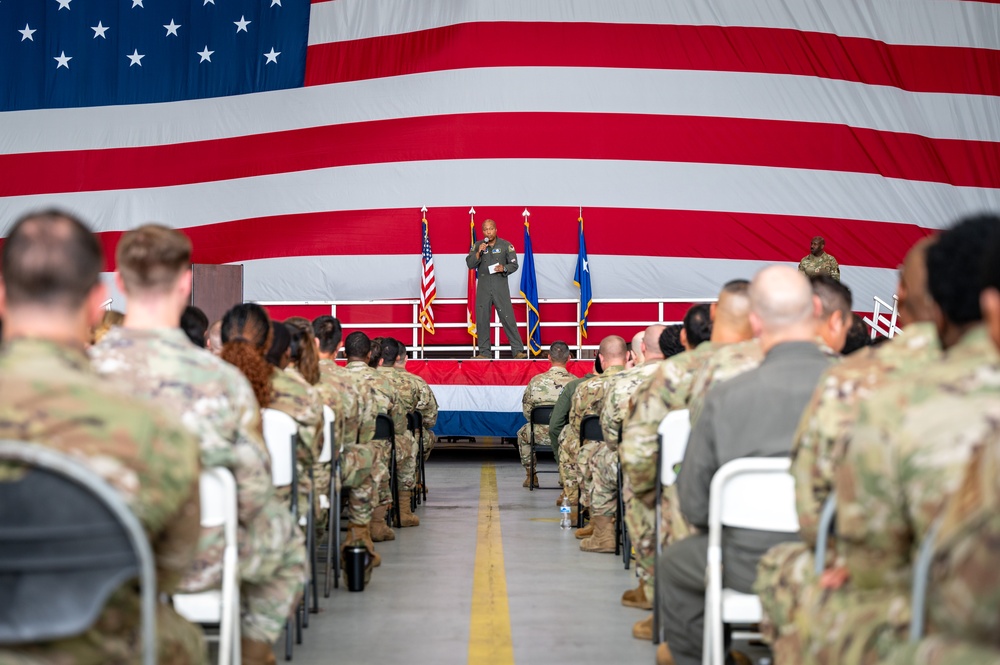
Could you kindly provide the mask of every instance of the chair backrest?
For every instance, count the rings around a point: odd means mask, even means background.
[[[378,414],[376,418],[374,440],[387,440],[394,439],[394,427],[392,419],[387,414]]]
[[[915,643],[920,641],[924,634],[927,592],[930,580],[930,570],[933,562],[937,537],[941,527],[942,518],[939,517],[934,521],[922,540],[914,566],[913,573],[911,611],[910,642]]]
[[[237,504],[236,484],[235,479],[231,471],[223,467],[213,467],[202,470],[199,480],[201,506],[201,526],[207,528],[227,525],[227,520],[231,517],[235,528]]]
[[[422,414],[418,411],[413,411],[407,414],[407,427],[409,431],[414,432],[423,429]]]
[[[292,484],[294,471],[295,449],[294,440],[297,436],[298,432],[297,424],[291,416],[275,409],[265,408],[262,412],[263,429],[264,437],[271,459],[272,483],[277,487],[284,487]]]
[[[683,461],[691,430],[689,409],[670,411],[657,428],[660,440],[660,484],[666,486],[673,485],[676,481],[675,465]]]
[[[0,460],[26,466],[26,473],[17,479],[0,483],[0,644],[19,644],[54,640],[81,634],[95,622],[111,594],[129,580],[139,577],[141,593],[143,663],[154,664],[156,652],[155,623],[156,576],[152,551],[141,523],[114,489],[75,459],[41,445],[14,441],[0,441]]]
[[[324,425],[323,430],[323,444],[320,455],[318,459],[318,463],[328,463],[332,461],[332,452],[335,436],[334,432],[335,414],[332,408],[324,403],[323,408]]]
[[[824,503],[819,520],[816,545],[814,553],[814,569],[817,575],[821,575],[825,569],[829,537],[835,535],[837,495],[835,491],[831,491]]]
[[[530,422],[534,425],[547,425],[549,424],[554,407],[554,405],[542,405],[533,407],[530,414]]]
[[[739,458],[724,464],[716,473],[711,481],[709,519],[710,547],[721,542],[721,526],[725,526],[775,532],[794,533],[799,531],[798,518],[795,505],[795,490],[794,479],[789,473],[790,459],[786,457],[772,458],[758,458]]]
[[[599,416],[593,415],[589,415],[584,417],[581,423],[580,441],[603,441],[604,439]]]

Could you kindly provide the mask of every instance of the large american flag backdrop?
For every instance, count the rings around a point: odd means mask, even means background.
[[[897,264],[912,241],[968,212],[1000,208],[1000,3],[951,0],[560,0],[330,0],[1,0],[0,13],[0,235],[25,210],[50,205],[67,207],[90,221],[110,249],[123,231],[150,220],[182,228],[193,238],[197,263],[244,263],[247,300],[288,301],[419,297],[421,280],[421,206],[429,207],[440,298],[466,296],[469,207],[498,222],[500,235],[521,250],[521,210],[530,208],[540,298],[572,298],[580,206],[586,219],[594,298],[711,297],[726,278],[751,275],[764,262],[799,261],[813,235],[823,234],[862,310],[873,296],[891,297]]]

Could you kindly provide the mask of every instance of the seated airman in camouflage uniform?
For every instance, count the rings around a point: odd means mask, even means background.
[[[591,507],[592,476],[591,459],[600,442],[595,440],[580,440],[581,425],[584,418],[591,415],[599,416],[603,406],[606,386],[610,378],[624,370],[629,359],[629,351],[624,339],[618,336],[608,336],[602,340],[598,352],[598,357],[604,370],[601,374],[580,384],[573,396],[567,425],[562,433],[564,439],[560,449],[560,461],[565,479],[564,493],[574,507],[578,497],[581,505],[586,508]],[[607,543],[609,536],[611,541],[610,551],[614,552],[614,520],[605,515],[592,515],[590,524],[576,532],[576,537],[584,541],[580,547],[586,551],[603,552],[608,551]]]
[[[525,469],[527,476],[522,487],[529,487],[531,481],[530,472],[533,455],[531,451],[530,428],[531,411],[538,406],[554,405],[563,389],[574,377],[566,368],[570,355],[569,347],[565,342],[557,341],[550,346],[549,355],[551,366],[547,371],[532,378],[526,387],[522,397],[522,412],[527,422],[517,432],[518,446],[522,465]],[[536,445],[549,445],[549,425],[534,425],[534,434]],[[538,486],[537,474],[533,483]]]
[[[992,423],[993,431],[985,436],[982,446],[976,447],[957,489],[946,504],[936,537],[926,603],[925,636],[920,642],[898,646],[886,662],[892,665],[990,665],[1000,662],[1000,623],[1000,598],[996,564],[1000,540],[1000,434],[995,418]],[[996,243],[985,261],[985,287],[980,296],[983,319],[994,346],[1000,350],[1000,243]]]
[[[435,444],[435,436],[431,429],[436,423],[439,409],[437,401],[427,381],[421,377],[406,370],[407,356],[407,348],[398,340],[400,354],[397,358],[393,369],[403,373],[414,386],[417,396],[417,403],[414,409],[421,414],[422,419],[424,443],[424,460],[427,460]]]
[[[416,485],[418,446],[413,434],[407,428],[402,438],[396,438],[396,456],[399,481],[400,521],[401,527],[412,527],[419,526],[420,520],[412,511],[412,497]],[[416,386],[409,378],[409,373],[397,371],[394,366],[399,353],[399,344],[394,338],[388,337],[382,340],[381,359],[377,372],[386,379],[395,392],[397,400],[396,408],[404,414],[404,423],[407,414],[415,411],[419,397]]]
[[[397,445],[404,441],[406,430],[405,412],[399,403],[399,398],[387,377],[368,366],[373,343],[364,332],[356,331],[347,336],[345,343],[345,352],[347,357],[346,374],[360,388],[371,389],[376,399],[377,413],[387,415],[391,418]],[[372,439],[376,449],[375,461],[378,480],[378,503],[372,517],[371,535],[374,541],[395,540],[395,534],[388,526],[386,520],[388,509],[392,502],[392,495],[389,483],[389,468],[391,448],[388,440]]]
[[[826,275],[838,281],[840,280],[840,272],[838,263],[832,255],[825,253],[825,239],[820,236],[815,236],[811,242],[810,253],[800,261],[798,269],[810,278],[817,275]]]
[[[123,327],[112,328],[90,352],[94,369],[138,397],[152,400],[195,434],[200,442],[203,468],[222,466],[232,471],[237,483],[238,498],[240,578],[241,582],[243,658],[248,663],[270,662],[273,643],[277,640],[305,579],[305,549],[303,537],[287,508],[274,496],[268,453],[261,436],[259,408],[249,383],[236,368],[191,344],[177,325],[180,313],[190,294],[190,241],[183,233],[160,226],[149,225],[127,232],[118,243],[116,264],[129,304]],[[179,587],[184,593],[220,587],[224,538],[221,526],[202,530],[197,559]]]
[[[636,557],[637,570],[642,591],[632,590],[623,593],[622,603],[627,606],[647,607],[651,602],[654,594],[655,550],[655,487],[658,476],[659,424],[670,411],[686,408],[694,375],[721,344],[744,340],[750,337],[746,280],[736,280],[723,287],[719,301],[714,307],[694,306],[686,313],[681,334],[684,347],[694,345],[693,349],[659,362],[652,376],[638,387],[629,405],[630,410],[622,424],[622,442],[618,450],[624,483],[630,487],[634,497],[625,506],[626,520]],[[633,625],[633,637],[644,640],[652,640],[652,614]],[[663,502],[664,525],[660,532],[668,543],[671,531],[666,517],[673,511],[678,513],[675,500],[671,502],[669,493],[664,493]],[[684,521],[678,518],[678,530]]]
[[[906,372],[918,372],[941,357],[936,331],[930,321],[933,315],[933,303],[927,290],[925,255],[929,240],[919,242],[908,254],[900,271],[899,300],[899,321],[905,332],[879,347],[867,347],[848,357],[825,372],[800,422],[792,448],[792,473],[795,477],[801,541],[780,544],[766,554],[759,565],[756,587],[766,614],[762,629],[780,663],[794,663],[800,660],[801,644],[796,633],[794,619],[805,587],[813,581],[815,543],[819,518],[824,504],[833,487],[835,472],[849,445],[861,403],[888,381]],[[826,562],[834,562],[831,554]]]
[[[35,443],[72,456],[115,488],[136,515],[149,537],[155,559],[159,597],[174,592],[181,578],[188,572],[197,549],[200,524],[198,443],[192,434],[146,401],[139,401],[93,372],[84,351],[91,326],[99,320],[100,306],[107,294],[99,278],[104,262],[99,242],[82,223],[57,210],[31,214],[15,223],[2,249],[0,301],[4,302],[4,343],[0,351],[0,438]],[[94,624],[81,635],[43,643],[0,647],[0,662],[93,664],[141,661],[139,595],[132,579],[113,592]],[[204,663],[207,656],[200,629],[183,620],[166,601],[156,603],[157,662],[172,665]],[[18,466],[0,463],[0,482],[18,481],[25,471]]]
[[[885,658],[907,635],[913,553],[958,485],[973,450],[995,436],[1000,418],[1000,355],[980,322],[978,266],[983,262],[985,250],[1000,238],[1000,219],[990,216],[969,219],[942,234],[927,251],[928,286],[940,312],[937,318],[939,336],[945,351],[945,359],[918,372],[901,375],[863,403],[846,456],[836,472],[838,561],[803,598],[796,620],[807,663],[874,662]]]

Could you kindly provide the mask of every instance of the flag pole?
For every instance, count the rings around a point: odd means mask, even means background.
[[[474,206],[469,209],[470,219],[470,240],[475,231],[475,224],[474,217],[476,213]],[[473,342],[472,345],[472,353],[475,355],[478,351],[478,340],[476,335],[472,335]],[[476,285],[477,295],[477,301],[478,299],[478,284]],[[469,307],[469,303],[467,303],[467,307]],[[473,308],[476,304],[472,304]]]
[[[529,358],[534,355],[531,348],[531,337],[530,314],[530,304],[525,298],[526,318],[526,336]],[[524,220],[524,225],[530,236],[530,230],[529,219],[530,213],[526,207],[522,213]]]

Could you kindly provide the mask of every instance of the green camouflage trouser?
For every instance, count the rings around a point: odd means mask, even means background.
[[[389,482],[389,462],[391,447],[389,442],[385,440],[372,440],[372,446],[374,455],[373,472],[373,477],[375,488],[377,486],[378,506],[388,505],[392,503],[392,495]]]
[[[400,491],[411,491],[415,488],[416,480],[417,459],[419,452],[417,443],[412,434],[408,430],[403,436],[396,439],[396,458]]]
[[[581,446],[576,463],[576,478],[577,484],[580,489],[580,496],[581,504],[585,507],[590,507],[592,500],[591,496],[593,489],[593,471],[591,464],[593,456],[599,446],[599,442],[589,441],[584,441]]]
[[[240,539],[239,556],[241,577],[242,635],[249,639],[273,643],[278,639],[307,578],[307,558],[304,535],[285,506],[272,501],[262,509],[255,520],[242,531],[245,537]]]
[[[529,424],[528,422],[518,430],[517,435],[518,446],[520,454],[521,464],[526,470],[530,468],[531,462],[531,452]],[[547,446],[551,443],[549,437],[549,429],[547,425],[535,425],[534,429],[536,445],[543,445]]]
[[[592,475],[591,514],[610,517],[615,516],[617,512],[619,459],[617,451],[612,451],[605,443],[601,443],[597,447],[590,460]]]
[[[761,559],[758,566],[754,590],[759,596],[763,610],[763,618],[760,627],[764,640],[771,644],[776,662],[792,664],[802,662],[802,643],[797,631],[796,618],[808,588],[815,583],[814,555],[803,541],[782,543],[769,550]]]
[[[349,488],[349,495],[347,507],[348,522],[361,525],[370,524],[375,500],[375,487],[373,477],[374,451],[371,445],[347,444],[339,457],[341,475],[337,487],[337,492],[343,487]],[[317,526],[324,526],[328,511],[321,511],[318,496],[329,496],[330,486],[330,476],[327,465],[316,465],[315,475],[316,479],[316,488]]]

